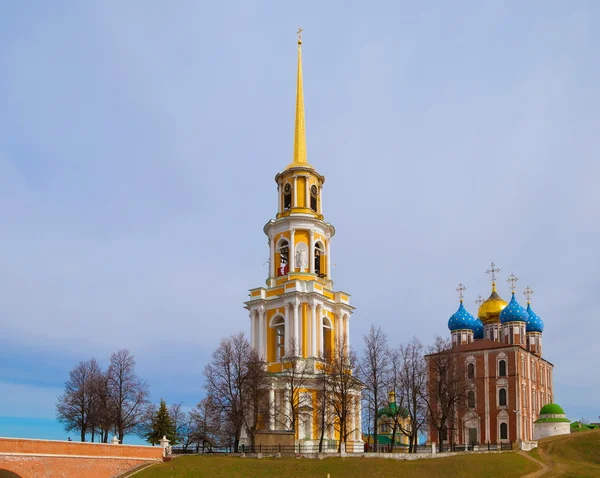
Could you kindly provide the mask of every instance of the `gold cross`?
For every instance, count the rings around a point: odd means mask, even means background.
[[[301,44],[302,42],[302,36],[301,36],[303,29],[301,28],[299,28],[297,32],[298,38],[298,43]]]
[[[508,283],[510,284],[512,293],[514,294],[516,289],[516,284],[519,279],[515,275],[511,273],[511,274],[507,280]]]
[[[534,291],[528,286],[527,286],[524,291],[523,293],[526,297],[528,305],[530,303],[531,297],[534,293]]]
[[[463,300],[464,296],[463,294],[466,289],[466,287],[461,283],[460,283],[456,290],[458,292],[460,301],[461,303]]]
[[[493,261],[491,264],[491,269],[487,270],[486,272],[487,274],[491,274],[491,278],[492,282],[495,282],[496,279],[495,274],[496,273],[500,272],[500,269],[495,267],[495,265]]]
[[[484,301],[483,297],[480,294],[477,299],[476,298],[475,302],[480,308],[481,305]]]

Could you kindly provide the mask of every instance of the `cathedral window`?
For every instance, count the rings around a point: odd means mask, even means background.
[[[468,407],[471,408],[475,408],[475,392],[473,391],[469,391],[468,394]]]
[[[322,333],[323,342],[322,346],[323,350],[323,355],[326,357],[330,356],[331,352],[332,352],[331,348],[332,328],[330,320],[324,316],[323,321],[323,335]]]
[[[500,424],[500,439],[503,440],[507,440],[508,438],[508,427],[507,423],[504,423],[504,422]]]
[[[507,405],[507,392],[505,388],[500,388],[499,391],[499,406],[502,407],[506,407]]]
[[[291,209],[292,205],[292,186],[288,183],[286,183],[284,187],[284,196],[283,194],[284,202],[284,211],[287,211]]]
[[[323,251],[322,245],[320,243],[316,243],[315,245],[314,254],[314,268],[315,272],[318,276],[323,277],[324,275],[321,268]]]
[[[282,240],[279,245],[277,251],[279,254],[279,262],[277,270],[277,276],[281,276],[286,275],[289,271],[289,244],[287,240]]]
[[[506,361],[504,360],[500,360],[499,363],[499,376],[506,376]]]
[[[310,206],[313,211],[317,212],[317,205],[318,189],[316,185],[312,185],[310,191]]]
[[[467,367],[467,375],[469,379],[474,379],[475,377],[475,366],[473,363],[469,363]]]
[[[276,339],[275,343],[276,347],[275,356],[276,361],[281,361],[285,355],[285,328],[284,321],[283,317],[277,317],[273,323],[272,327],[275,329]]]

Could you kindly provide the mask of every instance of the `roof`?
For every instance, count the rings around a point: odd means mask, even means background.
[[[533,423],[554,423],[563,422],[570,423],[570,420],[566,418],[542,418],[537,420]]]
[[[544,406],[540,411],[540,415],[565,415],[565,411],[562,408],[562,407],[557,404],[553,403]]]

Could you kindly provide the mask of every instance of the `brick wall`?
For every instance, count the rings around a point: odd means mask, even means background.
[[[162,461],[162,448],[147,446],[121,445],[61,441],[0,438],[0,477],[3,470],[13,471],[23,478],[52,477],[109,478],[145,463],[150,463]]]

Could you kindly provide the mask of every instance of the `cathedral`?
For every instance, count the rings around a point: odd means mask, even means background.
[[[479,306],[477,318],[470,314],[463,303],[463,293],[466,289],[461,283],[457,290],[460,300],[458,309],[448,320],[453,349],[466,375],[464,403],[455,407],[453,416],[448,420],[446,442],[465,445],[510,442],[526,442],[534,439],[534,422],[539,419],[540,408],[553,403],[553,364],[542,357],[542,337],[545,323],[531,308],[532,289],[528,287],[523,292],[527,301],[526,308],[519,304],[516,294],[516,284],[519,279],[512,274],[507,281],[510,285],[511,298],[508,303],[501,298],[496,289],[496,274],[499,270],[493,262],[488,272],[491,276],[491,294],[486,301],[480,296],[476,302]],[[430,428],[430,439],[436,441],[437,429]]]
[[[331,357],[339,347],[349,347],[350,319],[353,310],[348,293],[333,290],[331,263],[331,241],[335,233],[335,227],[325,220],[322,193],[325,180],[307,160],[301,52],[302,41],[299,35],[293,161],[274,177],[278,192],[277,211],[274,219],[269,220],[263,229],[268,238],[270,266],[266,286],[251,289],[244,307],[249,311],[252,346],[265,362],[271,383],[267,393],[269,414],[264,427],[275,435],[286,431],[294,436],[294,443],[313,447],[322,437],[332,449],[340,439],[340,430],[335,419],[322,420],[318,412],[319,377],[323,374],[325,357]],[[362,451],[364,447],[361,437],[360,386],[357,380],[351,390],[345,430],[345,451]],[[300,363],[303,382],[294,400],[290,401],[289,373],[292,359]],[[297,413],[291,413],[290,406],[297,406]],[[292,424],[291,415],[296,418]]]

